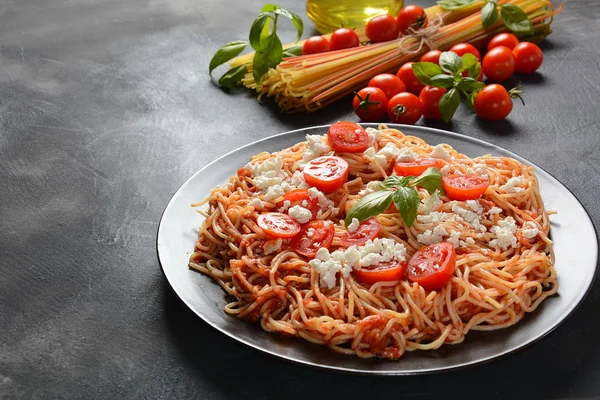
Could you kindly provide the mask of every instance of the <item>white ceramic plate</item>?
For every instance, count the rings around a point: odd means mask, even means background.
[[[219,158],[196,173],[180,188],[167,205],[159,225],[157,244],[159,260],[166,278],[182,301],[202,319],[224,334],[251,347],[294,362],[323,368],[363,374],[394,375],[425,373],[458,368],[490,360],[521,348],[546,335],[567,318],[584,298],[595,277],[598,254],[598,241],[592,222],[583,207],[570,191],[548,173],[536,167],[542,195],[547,209],[557,210],[559,214],[551,216],[551,236],[555,243],[556,264],[559,280],[559,294],[548,299],[533,313],[511,328],[494,332],[470,332],[463,343],[453,346],[447,345],[436,351],[407,352],[399,361],[372,359],[366,360],[353,356],[340,355],[324,347],[296,338],[285,338],[265,332],[258,326],[225,314],[223,310],[226,300],[223,290],[208,277],[188,269],[188,259],[193,249],[202,217],[189,205],[205,198],[215,186],[225,183],[231,175],[246,164],[251,156],[263,151],[278,151],[304,140],[307,134],[324,134],[327,126],[318,126],[289,132],[267,138],[242,147]],[[472,157],[487,154],[512,157],[526,164],[534,164],[508,151],[488,143],[454,133],[424,127],[388,125],[402,131],[406,134],[420,137],[430,144],[448,143],[460,152]]]

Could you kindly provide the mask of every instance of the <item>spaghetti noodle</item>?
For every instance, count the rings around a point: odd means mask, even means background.
[[[325,136],[309,135],[305,141],[276,153],[260,153],[225,184],[212,190],[207,199],[194,205],[205,218],[189,266],[213,278],[231,298],[225,309],[226,313],[253,322],[259,321],[264,330],[299,337],[311,342],[327,346],[337,352],[367,357],[400,358],[406,351],[438,349],[442,344],[461,343],[469,331],[502,329],[515,324],[558,290],[558,286],[549,231],[549,218],[542,201],[533,168],[510,158],[487,155],[471,159],[445,144],[434,147],[419,139],[381,125],[378,130],[367,129],[371,138],[370,147],[363,153],[335,153],[349,163],[349,179],[340,189],[326,195],[311,188],[321,208],[315,218],[334,223],[335,234],[329,251],[342,250],[341,238],[347,231],[343,219],[350,207],[366,194],[380,189],[380,182],[390,174],[391,166],[399,153],[412,152],[415,157],[437,157],[443,159],[442,174],[478,174],[489,180],[490,185],[479,200],[459,201],[418,188],[421,204],[415,223],[409,229],[397,211],[388,209],[374,218],[382,225],[378,236],[403,245],[408,259],[426,245],[443,241],[452,243],[456,250],[456,263],[452,277],[443,287],[432,291],[406,279],[365,283],[355,279],[353,274],[334,273],[326,283],[310,259],[293,251],[288,240],[269,237],[257,223],[258,216],[264,212],[287,211],[281,194],[306,185],[300,172],[307,161],[319,155],[333,154]]]

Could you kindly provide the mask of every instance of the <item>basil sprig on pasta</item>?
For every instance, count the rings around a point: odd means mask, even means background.
[[[385,179],[382,183],[383,190],[374,192],[365,196],[356,203],[349,211],[345,219],[346,227],[350,224],[355,217],[361,222],[384,212],[393,202],[407,227],[411,227],[415,220],[420,202],[420,198],[415,187],[419,186],[425,189],[432,194],[437,190],[440,194],[444,194],[442,183],[442,175],[438,169],[431,167],[426,170],[418,177],[411,176],[407,177],[391,176]]]

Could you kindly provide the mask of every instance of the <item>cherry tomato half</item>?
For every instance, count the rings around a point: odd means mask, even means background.
[[[363,121],[380,121],[385,116],[387,109],[388,98],[381,89],[374,87],[366,87],[357,92],[352,103],[355,114]]]
[[[404,92],[406,89],[405,85],[402,80],[395,75],[387,73],[375,75],[369,82],[368,85],[370,87],[376,87],[380,89],[385,93],[387,98],[390,99],[395,95],[399,93]]]
[[[488,44],[487,49],[488,51],[495,47],[502,46],[507,47],[512,50],[519,43],[519,39],[513,34],[509,33],[502,33],[493,37]]]
[[[319,248],[330,248],[335,232],[334,224],[330,221],[317,220],[313,220],[304,225],[298,234],[290,241],[290,248],[297,253],[309,258],[313,258],[316,254]]]
[[[489,180],[485,179],[478,175],[449,175],[442,178],[442,185],[447,197],[453,200],[458,200],[462,201],[467,200],[473,200],[477,199],[483,195],[490,184]]]
[[[281,208],[286,200],[290,202],[288,209],[294,206],[298,205],[307,209],[311,211],[312,217],[310,218],[315,219],[317,215],[320,210],[319,202],[317,198],[312,198],[308,190],[304,189],[295,189],[283,195],[283,201],[277,204],[277,208]]]
[[[430,50],[422,56],[421,57],[419,61],[422,62],[429,62],[440,65],[439,64],[439,60],[442,53],[440,50]]]
[[[441,116],[439,108],[439,102],[441,98],[447,91],[447,89],[430,86],[426,86],[421,92],[419,96],[419,101],[420,99],[422,109],[422,113],[425,118],[432,119],[441,119]]]
[[[413,62],[409,62],[401,66],[398,71],[396,75],[402,80],[406,87],[407,91],[414,94],[418,96],[425,85],[420,82],[416,77],[413,70],[412,66]]]
[[[360,43],[359,37],[357,33],[353,30],[348,28],[339,28],[332,33],[330,37],[330,50],[338,50],[356,47],[358,47]]]
[[[288,215],[286,214],[275,212],[269,212],[259,215],[257,222],[258,226],[265,231],[266,234],[274,237],[283,238],[289,238],[294,236],[300,232],[301,226],[298,222]]]
[[[407,273],[407,277],[411,282],[415,282],[427,290],[435,290],[443,287],[453,277],[456,261],[456,251],[452,244],[445,242],[430,245],[417,251],[408,262]]]
[[[368,21],[365,30],[366,35],[372,43],[384,42],[396,39],[399,33],[399,27],[396,18],[386,14],[377,16]]]
[[[387,114],[392,123],[411,124],[416,123],[420,118],[422,114],[420,99],[412,93],[404,92],[396,95],[389,100]]]
[[[506,80],[512,76],[515,70],[515,59],[512,51],[507,47],[503,46],[499,46],[491,49],[483,58],[482,67],[484,74],[491,80],[497,82],[501,82]]]
[[[330,44],[326,37],[320,36],[314,36],[309,38],[304,42],[302,50],[302,54],[304,55],[321,53],[330,51]]]
[[[515,59],[515,69],[518,74],[530,74],[538,70],[543,61],[543,54],[541,49],[536,44],[528,42],[519,43],[513,50]]]
[[[490,121],[502,119],[509,115],[513,107],[513,102],[505,88],[503,86],[496,84],[488,85],[477,94],[474,101],[474,108],[477,115],[484,120],[490,120]]]
[[[334,156],[321,156],[307,163],[304,168],[303,173],[306,183],[320,190],[325,193],[329,193],[337,190],[343,186],[347,181],[349,170],[349,165],[344,159]]]
[[[369,137],[363,127],[356,123],[348,121],[342,121],[332,124],[330,127],[327,134],[329,143],[332,149],[337,152],[347,152],[351,153],[362,152],[369,147]]]
[[[470,53],[476,56],[477,60],[481,62],[481,55],[477,48],[476,48],[472,45],[468,43],[460,43],[451,47],[449,51],[451,51],[462,57],[465,54]]]
[[[428,22],[427,14],[425,13],[424,9],[416,5],[407,5],[400,10],[397,17],[398,24],[400,33],[404,35],[408,33],[409,27],[416,31],[427,26]]]
[[[394,166],[394,170],[397,175],[404,176],[417,176],[421,175],[424,171],[431,167],[440,169],[444,165],[442,161],[438,159],[427,157],[421,157],[411,161],[396,161]]]
[[[406,262],[391,261],[386,263],[381,263],[375,266],[356,268],[352,271],[353,276],[359,281],[365,283],[376,283],[382,281],[394,281],[402,279],[405,273],[406,266]]]
[[[360,223],[358,229],[353,232],[346,231],[340,238],[340,244],[342,247],[359,246],[365,244],[369,240],[374,240],[378,235],[381,229],[380,223],[374,218],[370,218]]]

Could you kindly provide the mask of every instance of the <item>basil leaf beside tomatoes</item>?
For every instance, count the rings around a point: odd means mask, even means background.
[[[411,187],[400,186],[393,192],[393,196],[392,198],[395,205],[407,227],[411,227],[415,220],[420,202],[420,198],[417,191]]]
[[[521,8],[514,4],[504,4],[500,6],[500,14],[502,19],[504,23],[511,31],[524,34],[531,35],[534,33],[533,26],[531,22],[528,18],[526,14]]]
[[[393,192],[391,191],[385,190],[383,191],[377,191],[369,194],[360,199],[349,211],[345,220],[345,225],[348,226],[352,223],[353,218],[357,219],[361,222],[367,219],[382,213],[391,205]]]
[[[486,30],[491,27],[498,18],[497,5],[495,2],[488,2],[482,7],[481,11],[482,25]]]
[[[442,180],[443,178],[440,172],[437,168],[430,167],[423,172],[420,176],[411,182],[411,186],[419,186],[427,190],[431,194],[435,192],[436,190],[440,192],[441,195],[445,195],[442,186]]]

